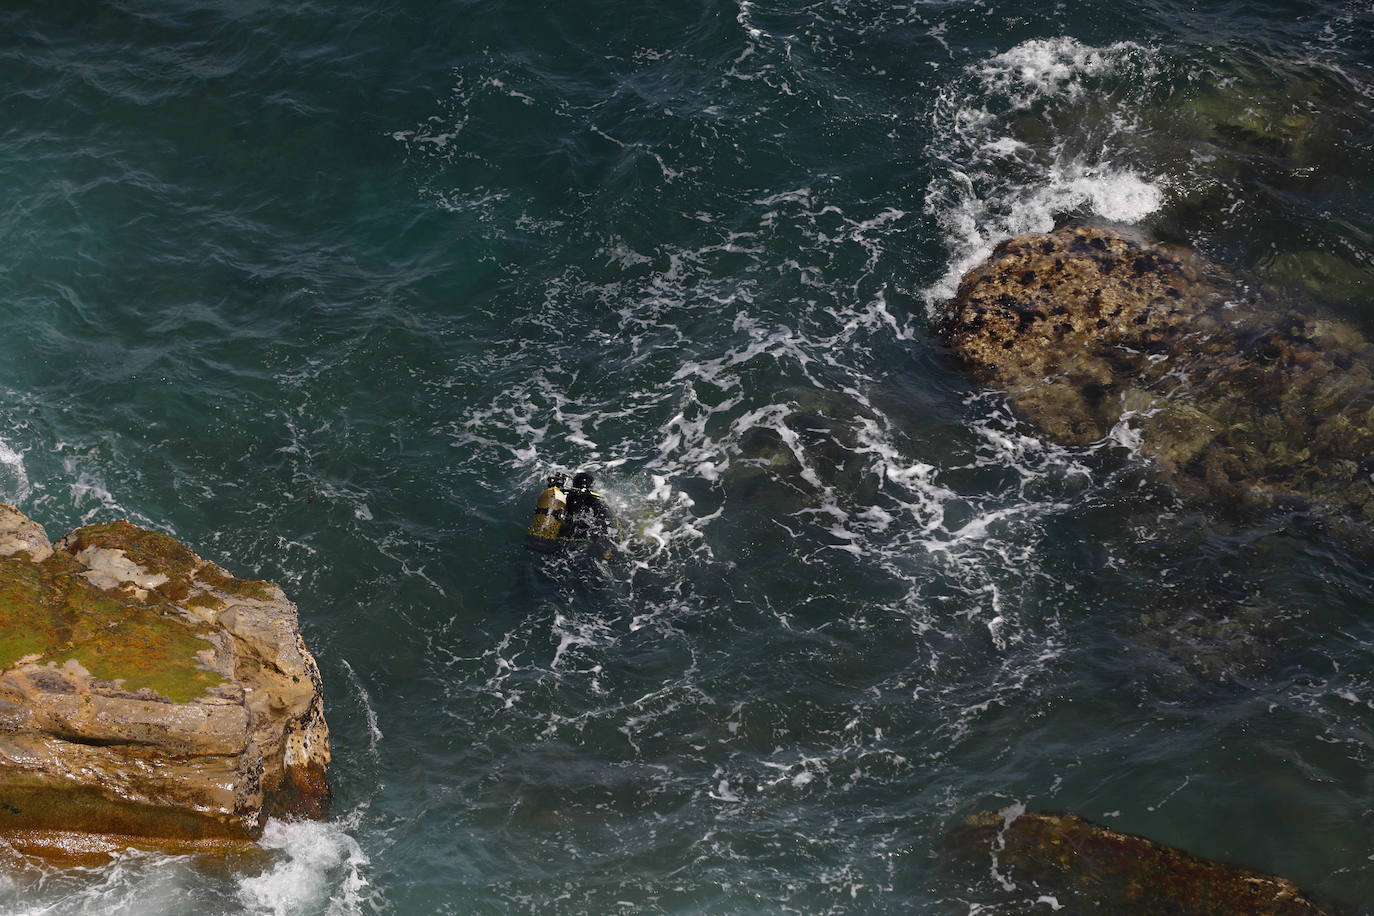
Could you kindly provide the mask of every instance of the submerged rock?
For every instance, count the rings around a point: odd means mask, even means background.
[[[0,838],[23,851],[80,856],[133,844],[177,850],[233,845],[258,838],[269,816],[322,817],[330,795],[325,770],[331,756],[317,665],[301,639],[295,607],[275,584],[236,578],[169,537],[122,521],[84,526],[52,545],[41,527],[10,506],[0,504]]]
[[[1269,282],[1287,287],[1302,289],[1306,294],[1318,299],[1335,303],[1374,303],[1374,266],[1361,264],[1331,251],[1302,251],[1280,254],[1262,268],[1265,279]]]
[[[1307,510],[1345,532],[1364,538],[1374,511],[1374,380],[1370,342],[1348,324],[1272,310],[1244,285],[1196,255],[1095,228],[1075,227],[1003,241],[984,264],[967,273],[942,327],[948,342],[984,382],[1005,390],[1017,412],[1060,443],[1082,444],[1103,438],[1124,422],[1172,485],[1190,498],[1230,500],[1243,505]]]
[[[752,499],[762,482],[772,480],[796,494],[809,495],[832,488],[845,493],[861,493],[874,482],[865,479],[870,470],[860,432],[865,425],[878,426],[873,411],[847,394],[821,389],[803,389],[790,392],[794,397],[749,415],[750,424],[740,428],[724,476],[730,486],[748,491]],[[791,499],[800,506],[803,500]]]
[[[998,901],[1018,899],[1028,907],[1053,901],[1052,908],[1144,916],[1185,913],[1194,916],[1314,916],[1334,911],[1323,909],[1288,880],[1200,858],[1139,836],[1117,832],[1071,814],[1027,813],[1018,806],[999,812],[985,812],[971,816],[950,831],[943,845],[947,863],[964,872],[966,882],[987,885],[987,893]]]

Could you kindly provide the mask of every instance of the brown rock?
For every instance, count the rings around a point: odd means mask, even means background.
[[[943,326],[955,349],[987,383],[1007,391],[1019,410],[1058,441],[1081,444],[1103,438],[1122,416],[1119,394],[1128,387],[1140,392],[1140,382],[1157,380],[1164,372],[1153,368],[1177,349],[1179,340],[1189,333],[1206,330],[1199,320],[1225,301],[1225,288],[1210,280],[1206,266],[1189,253],[1152,247],[1129,238],[1085,226],[1042,235],[1015,237],[998,245],[989,260],[966,274]]]
[[[0,503],[0,556],[10,556],[22,551],[26,552],[31,560],[36,563],[47,559],[53,551],[43,527],[29,519],[12,506]]]
[[[41,528],[10,506],[0,506],[0,836],[19,847],[45,853],[113,848],[130,843],[178,850],[247,842],[259,836],[268,816],[321,816],[330,796],[325,771],[330,755],[318,670],[299,633],[296,609],[276,585],[235,578],[168,537],[122,522],[85,526],[51,546]]]
[[[1248,505],[1308,508],[1358,538],[1374,507],[1374,380],[1370,344],[1357,330],[1335,321],[1279,312],[1264,303],[1242,283],[1189,252],[1090,227],[1075,227],[1003,241],[987,261],[966,275],[941,327],[952,348],[985,383],[1006,391],[1015,410],[1051,438],[1066,444],[1085,444],[1104,438],[1123,421],[1139,434],[1141,453],[1155,461],[1166,479],[1190,498],[1232,500]]]
[[[1288,880],[1204,859],[1135,835],[1121,833],[1070,814],[1029,813],[1016,807],[999,812],[984,812],[970,817],[949,832],[942,849],[948,862],[972,875],[991,875],[999,898],[1017,898],[1033,903],[1052,895],[1057,909],[1149,916],[1186,913],[1190,916],[1310,916],[1328,913]]]

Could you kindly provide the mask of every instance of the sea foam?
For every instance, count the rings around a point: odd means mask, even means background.
[[[280,855],[275,866],[260,874],[240,879],[238,897],[246,912],[259,916],[295,916],[302,913],[321,913],[340,916],[365,912],[370,898],[369,883],[364,874],[370,860],[342,822],[286,822],[271,820],[265,830],[259,845]]]
[[[30,487],[23,460],[23,455],[0,439],[0,501],[17,504],[29,497]]]
[[[938,156],[947,167],[928,184],[925,210],[940,223],[950,255],[947,270],[923,295],[930,310],[953,296],[964,273],[988,255],[996,243],[1013,235],[1051,231],[1062,216],[1084,212],[1117,223],[1140,223],[1165,204],[1167,185],[1132,161],[1130,138],[1136,130],[1134,98],[1156,73],[1152,51],[1129,41],[1095,49],[1070,38],[1030,40],[969,68],[939,95],[933,125]]]

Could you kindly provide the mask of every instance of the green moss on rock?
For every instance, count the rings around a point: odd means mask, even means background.
[[[225,601],[212,594],[207,592],[203,592],[194,595],[185,600],[184,604],[189,607],[206,608],[215,611],[222,610],[225,606]]]
[[[258,580],[249,580],[236,578],[213,564],[207,564],[196,573],[196,579],[203,584],[225,594],[265,601],[271,600],[271,583]]]
[[[130,846],[194,853],[239,849],[259,835],[266,817],[288,815],[322,817],[329,793],[325,770],[330,756],[317,667],[299,638],[295,608],[275,585],[236,578],[168,537],[121,522],[85,526],[50,546],[42,528],[11,507],[0,508],[0,551],[15,551],[0,557],[0,669],[6,688],[0,712],[7,735],[0,753],[0,845],[12,852],[71,860],[98,859]],[[239,613],[218,613],[238,603]]]
[[[40,564],[29,562],[25,556],[0,557],[0,666],[8,667],[27,656],[37,656],[37,662],[62,664],[74,658],[99,680],[121,681],[125,690],[150,689],[174,702],[188,702],[225,681],[217,674],[204,668],[196,654],[211,647],[200,630],[179,614],[169,601],[153,592],[145,602],[125,590],[96,588],[81,575],[84,568],[70,555],[59,550]]]

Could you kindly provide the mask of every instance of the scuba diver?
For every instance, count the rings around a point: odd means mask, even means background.
[[[540,495],[533,520],[526,536],[526,546],[542,553],[566,552],[578,544],[593,547],[609,560],[613,543],[612,533],[618,537],[620,533],[618,519],[600,494],[592,490],[595,481],[590,473],[580,472],[574,476],[571,488],[565,490],[566,475],[557,472],[549,477],[547,487]]]

